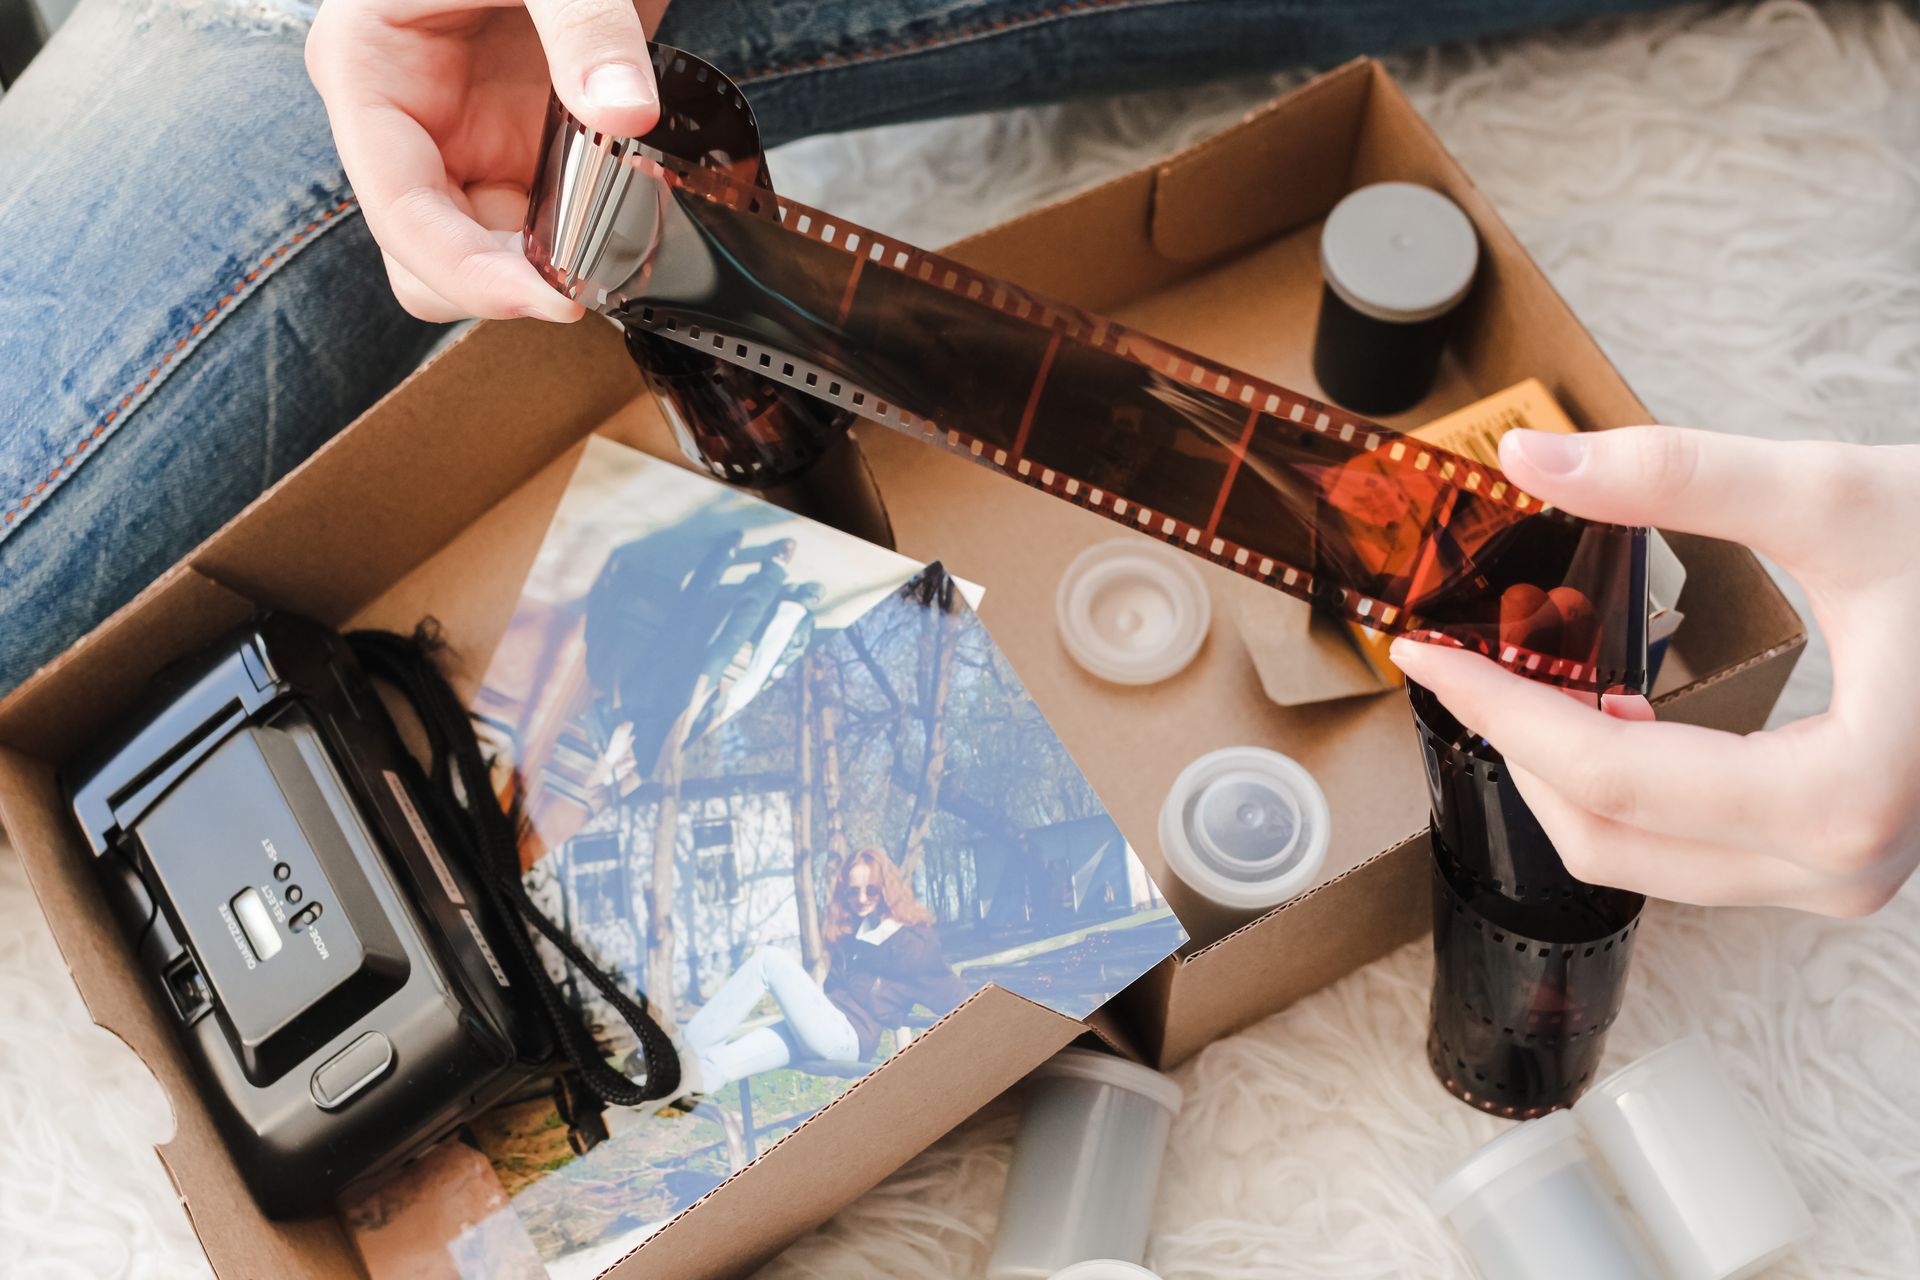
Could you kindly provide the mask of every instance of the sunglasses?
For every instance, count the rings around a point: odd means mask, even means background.
[[[878,886],[868,885],[849,885],[842,888],[841,895],[844,900],[855,903],[864,902],[870,899],[878,901],[881,897],[881,891]]]

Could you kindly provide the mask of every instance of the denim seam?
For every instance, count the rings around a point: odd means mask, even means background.
[[[1050,22],[1106,11],[1176,4],[1185,0],[1068,0],[1064,2],[1010,17],[1004,17],[915,39],[875,45],[849,53],[829,53],[816,58],[770,65],[738,78],[737,83],[745,85],[788,76],[872,63],[889,59],[910,56]]]
[[[0,544],[6,541],[47,498],[78,470],[79,464],[132,417],[187,354],[191,353],[235,306],[249,296],[300,249],[338,222],[356,203],[349,194],[320,209],[301,229],[284,239],[263,257],[162,353],[156,362],[93,424],[68,453],[58,460],[17,502],[11,502],[0,517]]]

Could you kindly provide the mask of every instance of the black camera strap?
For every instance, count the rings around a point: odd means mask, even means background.
[[[631,993],[586,955],[578,943],[535,904],[522,880],[515,821],[495,803],[491,775],[466,710],[433,660],[440,641],[426,624],[412,637],[372,630],[353,632],[346,639],[370,677],[390,683],[409,702],[426,732],[430,750],[428,799],[445,830],[459,835],[459,849],[502,920],[520,919],[547,939],[574,969],[589,980],[632,1030],[642,1055],[646,1078],[639,1084],[607,1062],[579,1014],[552,980],[526,928],[507,928],[565,1055],[589,1090],[607,1104],[631,1107],[672,1095],[680,1086],[681,1070],[675,1046],[649,1012],[645,996]]]

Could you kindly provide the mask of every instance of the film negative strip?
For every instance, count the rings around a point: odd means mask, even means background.
[[[725,75],[693,56],[660,45],[655,54],[664,118],[644,139],[613,138],[587,130],[556,104],[551,109],[527,227],[527,256],[564,293],[619,320],[688,450],[722,478],[769,483],[809,464],[857,415],[918,437],[1344,617],[1389,633],[1432,633],[1540,680],[1586,690],[1645,686],[1645,531],[1581,520],[1544,506],[1495,471],[1290,390],[772,193],[748,102]]]

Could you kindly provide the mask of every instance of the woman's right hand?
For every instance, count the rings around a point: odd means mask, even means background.
[[[1645,698],[1609,695],[1597,710],[1459,649],[1396,639],[1393,660],[1500,750],[1517,785],[1573,873],[1585,880],[1695,904],[1774,904],[1834,915],[1860,915],[1882,906],[1920,865],[1920,669],[1911,655],[1920,615],[1920,447],[1776,443],[1677,428],[1643,427],[1575,435],[1512,432],[1501,441],[1501,462],[1509,477],[1537,496],[1589,519],[1660,527],[1745,543],[1770,556],[1804,586],[1832,652],[1833,690],[1827,712],[1769,731],[1740,735],[1678,723],[1657,723]]]
[[[385,261],[394,292],[406,310],[425,321],[528,316],[563,322],[578,319],[583,308],[550,288],[525,258],[520,243],[550,86],[576,118],[595,129],[630,137],[652,129],[660,110],[645,37],[667,0],[640,0],[648,23],[629,0],[326,0],[305,46],[308,72],[325,103],[340,157]]]

